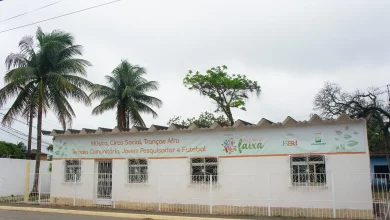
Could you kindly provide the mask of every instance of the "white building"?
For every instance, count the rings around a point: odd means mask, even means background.
[[[356,218],[368,219],[373,217],[368,147],[366,133],[366,123],[364,119],[350,119],[346,114],[333,121],[324,121],[315,115],[309,121],[298,122],[289,117],[282,123],[273,123],[263,118],[256,126],[240,120],[231,127],[225,127],[215,124],[208,128],[198,128],[195,124],[188,127],[173,125],[168,127],[154,126],[147,128],[134,127],[130,130],[110,129],[100,128],[96,130],[89,129],[60,131],[54,130],[49,134],[55,137],[54,146],[51,191],[51,202],[55,204],[64,204],[80,206],[107,205],[116,208],[125,208],[141,210],[213,214],[240,215],[257,215]]]

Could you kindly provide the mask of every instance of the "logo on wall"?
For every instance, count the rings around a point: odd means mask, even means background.
[[[283,146],[288,146],[286,147],[293,146],[298,146],[298,141],[295,137],[294,139],[294,134],[291,133],[284,135],[288,137],[286,139],[288,140],[283,140]]]
[[[226,138],[222,145],[223,147],[223,151],[226,153],[230,154],[235,151],[238,151],[238,153],[243,153],[243,151],[249,150],[253,150],[260,149],[264,148],[265,144],[261,139],[253,138],[240,138],[237,144],[236,143],[232,137]]]
[[[316,133],[314,136],[314,143],[310,144],[313,145],[325,145],[326,143],[322,141],[322,134],[320,133]]]
[[[227,138],[223,143],[222,146],[223,146],[226,153],[230,153],[236,150],[234,145],[234,141],[233,138],[229,137],[231,138]]]
[[[283,140],[283,146],[298,146],[298,141],[296,140]]]

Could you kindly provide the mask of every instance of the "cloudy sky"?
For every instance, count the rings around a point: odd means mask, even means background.
[[[288,116],[301,120],[307,120],[313,111],[313,97],[326,80],[340,83],[346,90],[363,89],[373,86],[384,86],[390,82],[390,5],[388,1],[333,0],[321,1],[310,0],[304,1],[217,0],[207,1],[158,0],[138,1],[123,0],[113,4],[39,24],[46,33],[58,29],[73,33],[76,38],[76,43],[84,46],[84,57],[94,65],[88,69],[88,79],[96,83],[105,84],[104,76],[110,73],[122,59],[127,59],[132,63],[146,67],[148,72],[146,79],[160,82],[160,90],[151,94],[164,101],[163,107],[157,110],[159,116],[156,120],[145,114],[146,124],[166,125],[168,119],[175,115],[186,117],[198,116],[201,111],[213,111],[215,107],[207,98],[202,97],[196,92],[188,91],[182,84],[182,80],[189,69],[203,72],[210,67],[227,64],[229,73],[245,74],[248,78],[258,81],[262,88],[261,98],[252,97],[247,104],[248,111],[234,111],[234,118],[257,123],[262,117],[274,121],[282,121]],[[91,0],[87,1],[65,0],[48,8],[0,23],[0,31],[78,10],[110,1],[111,0]],[[76,129],[104,127],[113,128],[116,124],[114,111],[98,116],[91,116],[92,108],[75,103],[74,108],[77,115],[72,126]],[[5,0],[0,3],[0,21],[58,0]],[[0,64],[9,53],[18,51],[17,43],[24,35],[32,35],[36,32],[37,24],[0,34]],[[61,128],[53,115],[49,113],[44,120],[44,129],[48,130]],[[15,142],[20,139],[0,130],[0,139]],[[28,126],[16,121],[12,127],[27,134]],[[3,77],[6,71],[4,65],[0,65],[0,76]],[[44,137],[47,142],[51,142],[51,137]],[[9,107],[10,101],[3,109]]]

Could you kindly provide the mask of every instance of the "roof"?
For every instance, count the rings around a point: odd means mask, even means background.
[[[183,126],[175,124],[172,124],[168,127],[156,125],[152,125],[150,128],[134,126],[130,129],[121,129],[117,127],[113,129],[99,127],[97,130],[83,128],[82,130],[69,129],[66,131],[54,130],[48,135],[53,136],[84,136],[99,135],[106,134],[104,135],[123,133],[129,134],[148,133],[161,133],[168,132],[172,133],[189,132],[206,131],[208,132],[224,130],[234,130],[253,129],[276,128],[299,127],[332,125],[357,123],[366,122],[365,118],[350,118],[348,115],[344,114],[335,119],[329,120],[323,120],[317,115],[312,116],[309,121],[298,121],[288,116],[283,122],[275,123],[263,118],[256,125],[242,120],[237,120],[233,126],[223,126],[218,123],[215,123],[208,127],[200,127],[195,124],[191,124],[190,126]],[[47,132],[41,133],[48,136]]]

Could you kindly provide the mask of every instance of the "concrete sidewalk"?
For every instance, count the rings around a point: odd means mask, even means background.
[[[171,213],[163,213],[147,212],[126,210],[98,207],[84,208],[86,207],[67,207],[38,205],[16,204],[1,204],[0,210],[10,211],[14,211],[20,215],[27,215],[21,212],[32,212],[49,213],[58,214],[62,216],[67,216],[62,218],[63,219],[81,220],[82,219],[93,219],[93,216],[97,220],[102,217],[113,218],[118,218],[150,220],[217,220],[224,219],[247,220],[251,219],[262,220],[296,220],[300,218],[267,217],[257,216],[245,217],[247,216],[226,216],[204,215],[181,214]],[[315,219],[305,218],[305,220],[313,220]],[[91,218],[87,218],[87,216],[91,216]],[[81,217],[85,215],[85,218]]]
[[[227,216],[218,216],[196,215],[179,214],[171,213],[161,213],[141,212],[125,210],[121,210],[108,208],[96,208],[68,207],[37,205],[13,204],[3,204],[0,206],[0,210],[12,211],[33,212],[50,213],[75,215],[80,216],[97,216],[101,217],[122,218],[131,219],[154,220],[207,220],[230,219],[242,220],[257,219],[274,219],[272,220],[282,219],[286,220],[286,218],[280,218],[256,217],[248,218],[250,217]]]

